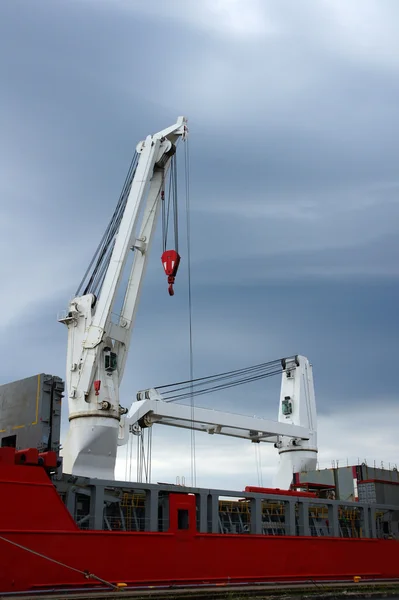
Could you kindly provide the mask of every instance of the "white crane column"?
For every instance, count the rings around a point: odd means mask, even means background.
[[[175,145],[178,138],[186,135],[186,118],[180,117],[174,125],[147,138],[137,146],[139,158],[122,219],[115,237],[113,249],[98,299],[89,294],[74,298],[70,303],[66,315],[59,320],[68,326],[67,381],[70,426],[63,451],[64,471],[76,475],[113,479],[117,449],[117,445],[120,417],[126,412],[119,403],[119,391],[128,352],[134,320],[137,310],[147,260],[161,200],[161,192],[172,157],[176,150]],[[122,295],[123,301],[122,312],[117,322],[112,322],[111,316],[116,298],[120,296],[123,271],[131,249],[137,252],[129,277],[129,282]],[[141,209],[145,203],[144,220],[138,237],[136,230]]]
[[[290,424],[307,428],[309,432],[309,440],[279,436],[276,446],[279,453],[279,466],[273,482],[274,487],[281,489],[289,489],[293,479],[293,473],[308,470],[315,470],[317,463],[317,420],[312,368],[307,358],[299,355],[291,359],[287,359],[283,361],[284,372],[282,378],[278,419],[280,423]]]

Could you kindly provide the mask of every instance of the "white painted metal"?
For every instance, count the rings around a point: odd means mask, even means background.
[[[136,147],[140,155],[128,199],[98,301],[91,294],[75,298],[71,301],[66,315],[59,320],[68,326],[67,381],[70,425],[63,452],[64,472],[113,480],[120,417],[125,411],[119,403],[119,388],[124,370],[140,295],[141,287],[160,204],[160,193],[177,139],[186,135],[186,119],[180,116],[175,125],[147,138]],[[135,248],[135,256],[124,296],[123,307],[117,323],[110,322],[116,296],[120,294],[121,278],[129,252]],[[105,369],[105,354],[110,351],[117,355],[117,368],[112,371]],[[138,235],[136,231],[140,212],[144,205],[144,212],[141,229]],[[96,380],[102,381],[97,396],[93,385]]]
[[[317,462],[317,421],[312,369],[308,359],[303,356],[297,356],[283,361],[284,370],[282,375],[279,414],[278,422],[264,419],[196,407],[180,404],[165,402],[157,390],[152,389],[139,392],[137,401],[133,403],[127,415],[121,418],[118,444],[122,445],[127,442],[129,429],[137,432],[144,427],[150,427],[155,423],[188,429],[193,429],[211,434],[225,435],[249,440],[253,442],[272,442],[279,451],[280,459],[278,468],[274,481],[274,486],[281,489],[289,489],[295,472],[315,469]]]
[[[276,446],[279,452],[279,466],[273,482],[274,487],[287,490],[292,482],[294,472],[298,472],[317,469],[317,419],[312,367],[306,357],[298,356],[286,361],[282,378],[278,421],[290,427],[301,426],[308,429],[309,435],[307,440],[283,436],[279,437]]]
[[[294,471],[315,468],[317,455],[316,414],[312,370],[308,360],[302,356],[287,360],[282,379],[279,418],[278,422],[195,407],[194,414],[191,406],[168,403],[154,390],[144,392],[140,401],[134,403],[127,416],[119,401],[119,388],[124,371],[143,280],[160,204],[160,195],[177,139],[186,135],[186,118],[180,117],[176,124],[146,139],[136,147],[140,157],[98,301],[90,294],[72,299],[65,317],[59,320],[68,326],[67,381],[70,425],[63,452],[64,472],[113,480],[117,446],[126,442],[128,428],[148,427],[155,423],[247,439],[256,442],[274,442],[279,451],[281,464],[275,481],[276,487],[289,488]],[[122,310],[116,323],[110,320],[115,299],[120,290],[122,274],[130,249],[135,249],[135,255],[124,297]],[[117,356],[117,366],[113,371],[105,368],[105,355],[112,351]],[[144,211],[140,233],[136,234],[138,218],[143,205]],[[93,383],[98,380],[102,383],[96,394]]]
[[[121,419],[121,430],[120,439],[126,439],[126,427],[132,425],[137,431],[141,427],[149,427],[155,423],[177,427],[193,429],[211,434],[217,434],[241,438],[257,442],[276,442],[278,436],[296,437],[296,439],[307,440],[309,436],[308,430],[304,427],[283,423],[276,422],[257,417],[253,417],[197,407],[193,410],[191,406],[168,402],[165,402],[156,390],[152,389],[139,393],[143,399],[134,402],[127,415]]]
[[[279,415],[278,422],[256,417],[252,417],[196,407],[193,412],[190,406],[165,401],[155,388],[138,393],[138,401],[133,403],[127,415],[120,420],[119,445],[127,442],[129,428],[137,432],[142,428],[151,426],[155,423],[245,439],[255,442],[272,442],[279,451],[280,459],[273,486],[283,489],[289,489],[292,482],[294,472],[316,468],[317,458],[317,422],[312,370],[309,360],[301,355],[283,361],[284,370],[282,374]]]

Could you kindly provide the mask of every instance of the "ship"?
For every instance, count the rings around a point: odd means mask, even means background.
[[[114,214],[79,289],[59,319],[68,329],[66,378],[44,373],[0,386],[0,593],[8,594],[151,587],[225,585],[242,583],[393,580],[399,578],[399,471],[363,464],[317,469],[317,428],[312,366],[306,357],[295,355],[242,369],[138,392],[136,401],[127,409],[119,403],[119,387],[123,375],[147,261],[158,213],[162,212],[164,233],[169,222],[175,225],[175,244],[171,250],[164,245],[161,259],[167,280],[169,296],[173,296],[180,259],[177,247],[176,143],[187,140],[187,120],[181,116],[175,124],[139,143]],[[183,427],[212,435],[228,435],[253,443],[272,442],[280,457],[274,487],[246,486],[244,490],[213,489],[167,483],[116,481],[114,475],[117,447],[157,426]],[[282,375],[278,422],[209,410],[193,405],[193,396],[274,375]],[[68,400],[69,426],[65,445],[61,449],[61,406],[65,394]],[[116,322],[111,318],[124,280],[125,294]],[[135,254],[126,284],[122,274],[130,251]],[[143,214],[142,226],[137,232],[139,214]]]

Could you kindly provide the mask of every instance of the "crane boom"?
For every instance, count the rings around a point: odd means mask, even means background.
[[[317,462],[317,422],[312,367],[306,357],[298,355],[282,360],[282,377],[278,421],[273,421],[262,418],[242,415],[215,410],[175,403],[165,400],[157,389],[144,390],[137,394],[137,401],[133,403],[129,411],[120,421],[119,444],[126,443],[129,429],[136,433],[155,424],[159,424],[245,439],[255,443],[264,442],[273,443],[280,455],[280,460],[274,483],[279,489],[289,489],[295,472],[315,469]]]
[[[71,474],[114,479],[119,422],[126,409],[122,408],[119,401],[119,389],[124,371],[148,256],[155,229],[161,201],[161,194],[172,157],[175,153],[177,140],[187,134],[186,118],[180,116],[175,124],[145,139],[136,148],[139,157],[124,211],[114,241],[113,249],[103,280],[99,297],[91,293],[76,297],[70,302],[68,311],[58,320],[68,326],[67,373],[67,383],[70,425],[63,452],[64,470]],[[112,320],[112,313],[116,298],[120,295],[122,276],[130,250],[136,251],[123,298],[123,306],[116,322]],[[138,219],[143,206],[144,210],[141,228],[137,236]]]
[[[126,422],[135,424],[143,428],[148,427],[156,423],[176,427],[192,429],[210,434],[217,434],[245,439],[255,442],[269,442],[276,443],[279,436],[286,436],[300,440],[309,440],[309,432],[307,428],[273,421],[262,418],[248,416],[199,407],[195,407],[193,417],[193,410],[191,406],[165,402],[162,397],[154,390],[149,390],[144,393],[145,399],[135,402],[126,417]]]

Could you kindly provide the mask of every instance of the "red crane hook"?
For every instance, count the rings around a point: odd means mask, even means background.
[[[174,296],[174,291],[173,286],[180,261],[180,256],[176,250],[168,250],[164,251],[161,258],[165,273],[168,278],[168,291],[170,296]]]

